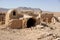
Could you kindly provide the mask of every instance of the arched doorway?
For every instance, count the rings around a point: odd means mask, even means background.
[[[27,28],[29,28],[33,26],[35,26],[36,20],[33,18],[29,18],[27,22]]]

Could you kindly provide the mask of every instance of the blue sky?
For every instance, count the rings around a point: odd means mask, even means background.
[[[60,0],[0,0],[0,7],[3,8],[11,8],[24,7],[30,7],[35,8],[39,8],[43,10],[56,12],[60,12]]]

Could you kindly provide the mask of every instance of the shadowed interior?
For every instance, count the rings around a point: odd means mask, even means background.
[[[36,22],[36,20],[32,18],[30,18],[27,22],[27,28],[34,27]]]
[[[13,10],[13,16],[17,15],[16,14],[15,10],[14,12]]]

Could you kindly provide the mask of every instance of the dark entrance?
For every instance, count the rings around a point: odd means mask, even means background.
[[[16,12],[14,10],[13,12],[13,16],[16,16]]]
[[[27,28],[29,28],[33,26],[35,26],[36,20],[32,18],[30,18],[27,22]]]

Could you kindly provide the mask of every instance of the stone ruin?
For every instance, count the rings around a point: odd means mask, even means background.
[[[54,15],[52,14],[44,13],[46,14],[42,14],[41,17],[41,19],[42,21],[47,23],[51,23],[52,22],[51,18],[52,19]]]
[[[54,23],[59,22],[58,18],[53,15],[55,14],[51,13],[43,13],[45,14],[41,14],[41,22],[45,22],[46,24],[50,23],[49,24],[51,23],[56,24]]]
[[[37,15],[33,13],[32,12],[29,16],[29,14],[25,14],[19,13],[18,12],[16,9],[12,9],[10,10],[6,13],[5,21],[5,25],[9,27],[10,28],[14,28],[12,29],[16,28],[20,29],[21,28],[27,28],[25,27],[29,28],[38,24],[40,24],[40,14],[39,12],[38,15],[36,17],[32,15]],[[39,22],[36,21],[38,21],[39,19]],[[30,17],[30,15],[31,15],[31,16]],[[38,16],[39,16],[39,17],[38,18]]]
[[[4,23],[7,27],[15,29],[17,28],[18,29],[23,28],[27,28],[34,27],[39,24],[43,22],[48,23],[53,23],[51,22],[55,23],[54,18],[55,20],[54,15],[55,14],[46,14],[48,13],[42,14],[42,11],[36,11],[38,12],[32,11],[25,11],[27,12],[23,11],[20,11],[20,13],[15,9],[10,9],[12,10],[7,10],[9,11],[5,14],[1,14],[0,22],[1,21],[3,25]],[[52,20],[53,20],[53,21],[52,22]]]
[[[5,13],[0,13],[0,25],[5,24]]]

